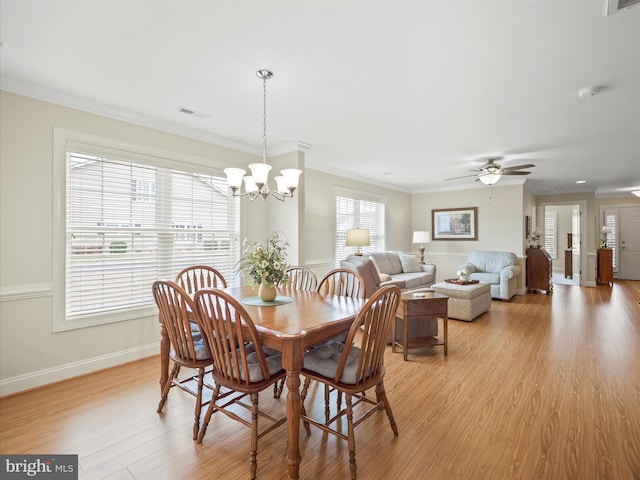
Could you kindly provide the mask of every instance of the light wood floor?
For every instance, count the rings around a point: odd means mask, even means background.
[[[384,414],[380,411],[356,430],[358,479],[554,479],[640,480],[640,282],[618,281],[611,287],[588,288],[557,286],[553,295],[527,294],[507,302],[493,301],[491,311],[471,323],[450,320],[449,356],[445,359],[440,348],[409,356],[409,362],[402,362],[402,354],[388,351],[386,388],[400,432],[395,439]],[[220,414],[214,415],[202,446],[192,442],[193,397],[174,389],[162,415],[155,413],[159,396],[158,358],[151,358],[0,400],[0,453],[79,454],[80,479],[248,479],[248,429]],[[347,444],[314,429],[309,438],[301,428],[301,479],[349,479]],[[286,426],[265,436],[259,443],[258,479],[286,479]],[[275,401],[265,394],[260,403],[274,412],[284,411],[284,398]],[[312,389],[313,410],[321,414],[321,391]]]

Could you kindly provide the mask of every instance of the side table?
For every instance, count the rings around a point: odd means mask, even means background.
[[[447,345],[448,341],[448,296],[431,291],[425,291],[423,292],[409,292],[401,294],[401,300],[398,309],[396,321],[392,322],[392,352],[396,353],[398,345],[403,348],[404,359],[406,362],[409,349],[423,347],[444,346],[444,356],[448,355]],[[443,326],[442,339],[435,337],[413,338],[409,339],[408,332],[408,325],[410,321],[429,320],[435,318],[443,318]],[[396,333],[396,325],[398,320],[403,321],[403,330],[402,339],[398,339]],[[425,296],[416,296],[416,293],[420,295]]]

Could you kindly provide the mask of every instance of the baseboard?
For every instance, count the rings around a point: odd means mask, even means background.
[[[159,354],[160,349],[159,342],[151,344],[145,345],[122,351],[60,366],[6,379],[0,381],[0,397],[31,389],[104,369]]]

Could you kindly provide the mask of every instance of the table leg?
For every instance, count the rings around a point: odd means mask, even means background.
[[[161,322],[161,330],[160,353],[160,388],[162,393],[165,385],[169,377],[169,361],[170,341],[165,325]]]
[[[408,357],[408,316],[406,311],[405,310],[405,314],[403,317],[403,351],[404,361],[407,361]]]
[[[447,356],[448,354],[448,314],[443,315],[443,320],[444,340],[444,355]]]
[[[299,469],[301,458],[299,448],[299,435],[300,415],[301,411],[300,404],[300,372],[304,362],[304,348],[300,339],[290,339],[284,342],[283,351],[283,366],[287,372],[287,378],[286,382],[288,390],[287,397],[287,417],[288,439],[287,455],[288,473],[288,479],[299,479]]]

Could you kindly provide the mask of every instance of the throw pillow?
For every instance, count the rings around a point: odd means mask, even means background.
[[[382,273],[378,273],[381,283],[386,282],[392,280],[392,279],[391,275],[386,274]]]
[[[400,264],[401,262],[403,273],[410,273],[421,272],[421,268],[417,260],[413,255],[399,254]]]

